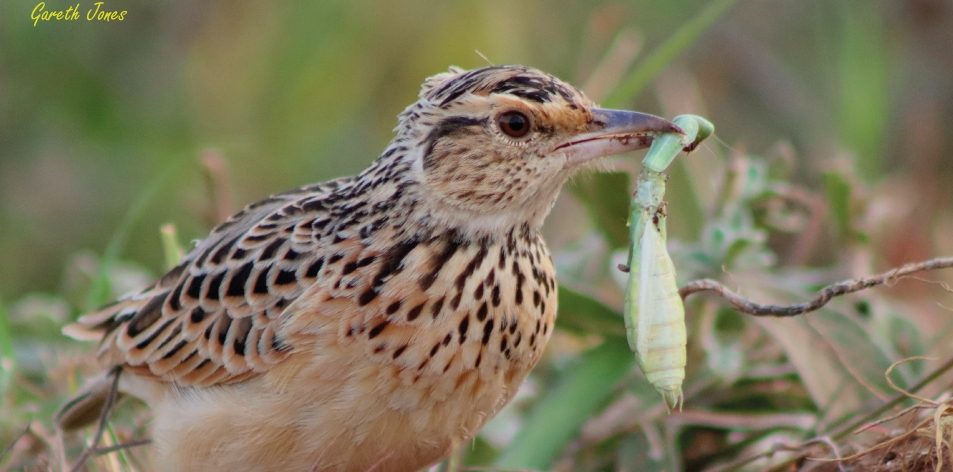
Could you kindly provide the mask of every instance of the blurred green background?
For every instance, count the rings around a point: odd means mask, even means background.
[[[454,65],[473,68],[484,64],[476,49],[495,62],[534,65],[582,86],[622,32],[629,38],[626,47],[649,49],[666,39],[705,2],[675,1],[585,2],[223,2],[125,1],[106,4],[130,10],[124,23],[56,22],[34,26],[29,18],[34,2],[5,0],[0,5],[0,105],[0,222],[0,292],[6,300],[32,290],[58,290],[64,261],[79,248],[101,250],[133,200],[165,170],[177,164],[189,165],[205,148],[217,149],[227,157],[239,204],[294,186],[360,171],[385,146],[400,110],[415,99],[421,79]],[[946,165],[952,143],[943,123],[953,114],[953,31],[949,1],[765,1],[742,1],[635,99],[624,105],[658,113],[702,112],[716,120],[721,138],[733,145],[760,151],[779,140],[789,140],[798,152],[797,172],[810,176],[847,155],[865,181],[907,176],[917,183],[919,204],[906,208],[925,229],[940,223],[935,217],[944,183],[953,182],[953,166]],[[206,195],[196,168],[184,170],[135,226],[125,256],[151,267],[159,265],[156,226],[173,220],[185,236],[202,236],[209,224],[199,216]],[[659,104],[660,88],[672,96],[673,103]]]
[[[571,2],[172,1],[112,0],[105,7],[129,10],[124,22],[31,22],[32,0],[0,0],[0,313],[5,378],[35,383],[6,389],[0,440],[11,439],[17,423],[42,418],[74,385],[47,381],[43,374],[83,348],[58,336],[57,327],[103,296],[95,291],[98,263],[110,242],[124,234],[109,276],[114,296],[163,272],[159,225],[174,222],[183,241],[203,237],[217,218],[210,200],[233,209],[277,191],[362,170],[388,142],[399,111],[414,100],[421,80],[452,65],[468,68],[493,63],[523,63],[554,73],[608,104],[670,116],[689,111],[714,120],[719,136],[675,169],[670,187],[671,239],[681,282],[697,276],[719,277],[750,296],[794,301],[827,282],[877,271],[906,261],[953,253],[953,137],[949,124],[953,109],[953,3],[942,0],[650,0]],[[561,331],[525,393],[461,458],[465,463],[570,470],[703,468],[754,452],[780,428],[787,438],[804,439],[894,393],[882,386],[884,366],[914,353],[950,357],[951,295],[932,285],[912,282],[846,301],[818,315],[819,324],[742,319],[712,298],[689,304],[690,359],[687,409],[781,414],[781,426],[695,425],[704,415],[666,418],[643,384],[618,338],[619,274],[613,274],[627,205],[626,175],[635,176],[637,159],[616,161],[617,174],[579,179],[561,198],[546,229],[564,287]],[[228,185],[209,186],[202,155],[222,157]],[[573,394],[592,401],[576,418],[550,420],[554,411],[575,406]],[[605,382],[604,394],[572,390],[574,381]],[[915,365],[903,373],[909,381],[926,370]],[[824,336],[831,352],[810,352]],[[533,444],[534,455],[520,456],[523,444]],[[51,0],[46,8],[64,8],[69,2]],[[697,23],[689,23],[706,4],[709,9]],[[846,398],[839,408],[820,400]],[[582,357],[591,370],[573,369]]]

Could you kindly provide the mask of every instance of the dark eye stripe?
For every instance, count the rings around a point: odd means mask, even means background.
[[[438,123],[432,130],[424,141],[426,143],[424,157],[424,166],[427,167],[430,162],[430,156],[437,141],[442,138],[464,131],[477,126],[484,126],[488,123],[488,118],[475,118],[467,116],[454,116],[446,118]]]
[[[428,136],[428,140],[432,141],[453,134],[470,127],[486,125],[486,118],[476,118],[465,116],[454,116],[445,119],[438,123],[433,129]]]

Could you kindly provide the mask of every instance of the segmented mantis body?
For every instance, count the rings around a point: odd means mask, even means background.
[[[686,354],[686,330],[683,304],[678,292],[674,267],[666,248],[666,216],[664,198],[666,176],[663,172],[681,150],[689,151],[713,132],[713,125],[703,118],[691,115],[682,115],[672,120],[685,131],[685,135],[669,134],[656,138],[644,160],[636,191],[631,205],[630,228],[629,278],[625,306],[625,319],[627,336],[631,349],[636,353],[638,364],[650,382],[662,396],[669,409],[680,407],[683,400],[682,385],[685,376]]]

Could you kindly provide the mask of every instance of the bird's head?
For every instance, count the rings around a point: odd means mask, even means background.
[[[492,66],[466,71],[455,68],[427,79],[422,87],[419,99],[401,114],[396,144],[406,146],[428,212],[443,223],[464,229],[468,233],[499,234],[501,230],[525,224],[538,227],[550,210],[561,187],[574,172],[599,158],[646,147],[660,133],[680,130],[673,123],[655,116],[636,112],[601,109],[574,87],[544,72],[522,66]]]

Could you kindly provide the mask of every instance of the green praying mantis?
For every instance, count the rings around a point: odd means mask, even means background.
[[[684,308],[677,286],[674,266],[666,248],[666,211],[664,199],[666,176],[664,172],[681,150],[688,152],[713,133],[714,127],[710,121],[695,115],[680,115],[672,121],[684,130],[684,134],[667,133],[655,139],[644,159],[642,168],[631,203],[629,221],[630,249],[628,257],[629,274],[624,309],[624,318],[629,346],[636,354],[638,364],[648,380],[662,396],[669,409],[680,408],[683,401],[682,383],[685,376],[686,354],[686,330]]]

